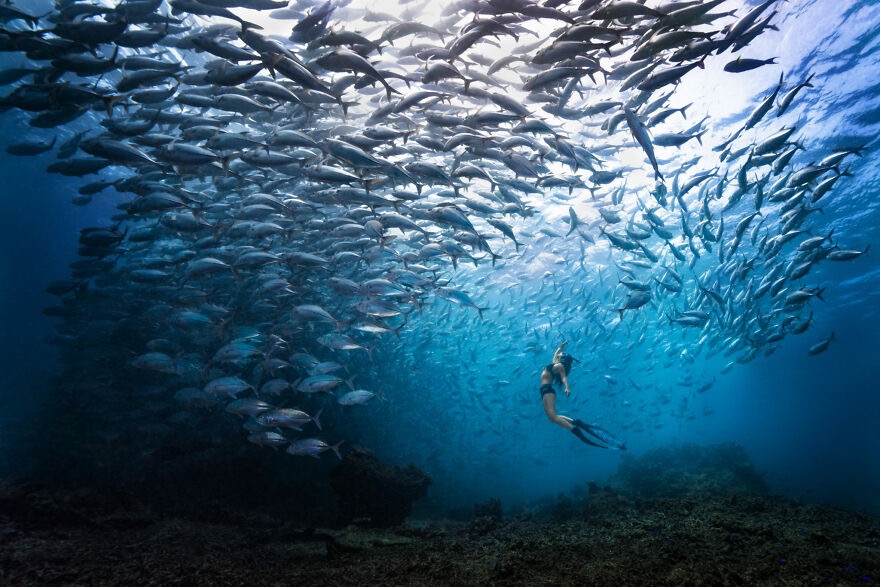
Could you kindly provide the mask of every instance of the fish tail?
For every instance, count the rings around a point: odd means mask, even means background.
[[[315,424],[319,430],[323,430],[319,420],[324,408],[323,407],[318,410],[318,411],[316,415],[312,418],[312,420]]]
[[[387,98],[389,102],[391,101],[392,97],[392,93],[399,93],[385,81],[383,79],[383,83],[386,89]]]
[[[241,19],[239,21],[241,25],[241,32],[244,33],[248,28],[256,30],[263,30],[263,27],[257,24]]]
[[[230,172],[230,161],[238,155],[229,155],[222,158],[221,161],[223,171],[226,176],[228,176]]]
[[[342,457],[339,448],[343,443],[345,441],[343,440],[341,441],[340,441],[336,444],[330,447],[339,459],[340,460],[342,460]]]
[[[685,112],[693,103],[690,103],[679,109],[678,110],[681,114],[684,119],[687,119]]]

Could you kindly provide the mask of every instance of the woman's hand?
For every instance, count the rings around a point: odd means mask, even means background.
[[[570,388],[566,386],[565,390],[565,394],[566,396],[570,396]]]

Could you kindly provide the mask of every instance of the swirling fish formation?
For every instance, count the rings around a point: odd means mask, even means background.
[[[112,187],[125,198],[105,225],[82,230],[70,278],[49,286],[60,302],[46,312],[61,319],[55,339],[65,358],[64,384],[80,394],[127,387],[133,395],[151,390],[166,403],[218,406],[240,418],[249,441],[312,457],[338,447],[318,439],[321,411],[333,407],[335,420],[377,394],[364,389],[341,392],[370,377],[371,354],[383,345],[405,344],[426,304],[451,302],[472,316],[499,322],[505,309],[463,285],[489,290],[479,276],[517,274],[547,251],[540,239],[577,244],[581,253],[565,261],[593,281],[615,265],[624,299],[588,299],[583,305],[603,331],[627,320],[656,324],[662,332],[697,332],[694,343],[744,363],[811,326],[810,305],[825,289],[807,279],[818,262],[853,260],[865,251],[839,245],[841,235],[816,227],[814,217],[863,151],[863,145],[839,145],[832,151],[801,156],[797,125],[779,126],[800,96],[819,83],[811,74],[790,82],[781,76],[722,143],[687,161],[666,156],[686,144],[700,143],[716,120],[687,118],[696,107],[675,104],[678,84],[720,59],[731,78],[775,62],[739,56],[755,39],[774,28],[775,0],[746,9],[728,9],[726,0],[665,2],[488,0],[452,2],[430,25],[412,18],[421,8],[401,5],[403,17],[356,8],[335,0],[309,6],[266,0],[132,0],[111,4],[60,0],[48,14],[33,15],[4,4],[0,47],[29,65],[2,70],[2,109],[23,111],[33,129],[58,129],[51,139],[10,144],[8,154],[33,156],[55,150],[48,172],[87,178],[74,201],[82,206]],[[266,17],[293,24],[286,38],[262,32]],[[561,204],[569,213],[554,230],[547,206]],[[623,153],[636,151],[643,164],[623,166]],[[667,352],[683,344],[670,337]],[[809,350],[825,351],[829,338]]]

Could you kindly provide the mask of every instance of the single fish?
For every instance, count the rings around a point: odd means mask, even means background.
[[[289,454],[299,456],[310,456],[319,459],[321,454],[331,449],[341,461],[342,457],[339,448],[344,442],[343,440],[332,446],[321,440],[316,438],[307,438],[305,439],[297,440],[291,443],[285,451]]]

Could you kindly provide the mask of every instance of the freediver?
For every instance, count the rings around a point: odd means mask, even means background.
[[[565,396],[570,396],[570,388],[568,378],[573,362],[578,361],[564,351],[567,341],[563,341],[554,353],[551,364],[545,366],[541,373],[540,388],[543,406],[548,419],[552,422],[570,431],[582,441],[595,447],[626,450],[625,443],[602,428],[594,425],[589,425],[580,420],[556,414],[556,391],[553,383],[561,383],[564,388]],[[592,440],[586,436],[585,432],[596,439]]]

